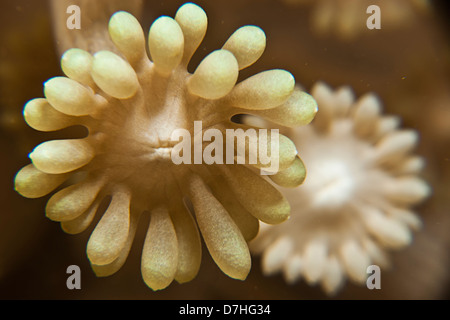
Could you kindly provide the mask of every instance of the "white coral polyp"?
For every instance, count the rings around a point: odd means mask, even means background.
[[[303,277],[310,285],[319,283],[329,295],[337,292],[347,276],[356,283],[364,284],[368,276],[367,267],[372,264],[387,267],[389,263],[387,253],[389,249],[401,249],[412,242],[412,230],[418,230],[422,220],[410,209],[430,194],[429,186],[417,176],[423,166],[423,160],[411,152],[417,143],[418,135],[416,131],[399,129],[399,118],[383,115],[380,103],[375,95],[368,94],[355,101],[352,91],[347,86],[334,91],[322,83],[317,83],[311,91],[319,106],[319,112],[311,125],[292,129],[287,135],[294,140],[308,170],[308,176],[301,187],[284,191],[292,207],[291,217],[287,222],[276,226],[262,225],[259,235],[251,243],[251,249],[256,253],[262,253],[262,265],[265,275],[282,271],[287,282],[292,283]]]
[[[109,34],[121,55],[102,50],[93,55],[80,49],[70,49],[62,56],[61,65],[66,77],[55,77],[45,82],[44,97],[29,101],[24,108],[24,118],[30,126],[41,131],[52,131],[75,125],[85,126],[89,133],[86,138],[50,141],[40,144],[30,153],[31,163],[18,172],[15,179],[15,188],[22,196],[33,198],[44,196],[66,182],[47,202],[46,217],[60,222],[65,231],[73,234],[81,232],[89,226],[105,198],[111,197],[109,205],[93,231],[87,246],[87,255],[97,276],[107,276],[119,270],[125,261],[130,250],[141,213],[149,213],[151,218],[142,253],[142,275],[147,285],[155,290],[166,288],[174,279],[180,283],[192,280],[198,272],[201,259],[201,245],[198,227],[212,257],[221,269],[232,278],[245,279],[250,269],[251,263],[247,242],[258,233],[258,219],[271,223],[280,223],[288,218],[291,208],[286,200],[256,169],[263,164],[245,165],[175,165],[171,159],[171,150],[178,142],[170,139],[177,128],[194,132],[194,121],[202,121],[203,128],[215,128],[223,132],[228,128],[245,128],[230,121],[234,114],[250,113],[266,117],[276,117],[281,124],[302,125],[312,120],[316,107],[314,99],[305,93],[294,90],[295,80],[289,72],[282,70],[271,70],[256,75],[236,85],[239,70],[254,63],[264,51],[266,39],[263,30],[254,26],[245,26],[237,30],[222,48],[209,54],[191,75],[187,70],[188,62],[206,34],[207,20],[205,12],[196,5],[188,3],[179,8],[174,19],[164,16],[154,22],[149,30],[148,47],[152,61],[147,58],[144,33],[138,21],[129,13],[117,12],[110,19]],[[273,176],[280,184],[297,185],[303,181],[305,170],[293,143],[280,135],[280,173]]]

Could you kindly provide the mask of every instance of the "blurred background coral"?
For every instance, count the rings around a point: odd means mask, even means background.
[[[365,25],[366,11],[357,11],[360,31],[357,36],[342,38],[335,32],[317,33],[311,20],[316,1],[250,0],[193,1],[204,8],[210,21],[206,37],[191,62],[191,72],[206,54],[221,47],[234,30],[245,24],[259,25],[267,35],[266,52],[257,63],[241,73],[241,80],[252,74],[272,68],[282,68],[290,71],[307,92],[316,81],[324,81],[334,87],[350,85],[358,96],[374,91],[382,100],[385,112],[402,116],[404,127],[416,129],[421,133],[417,153],[426,159],[426,167],[422,176],[433,188],[433,195],[416,209],[425,222],[422,231],[415,233],[412,246],[393,254],[393,268],[381,274],[381,290],[373,290],[347,283],[335,299],[450,299],[450,210],[450,49],[448,17],[444,15],[445,1],[430,1],[425,10],[414,1],[395,0],[408,8],[409,18],[397,26],[383,25],[383,14],[395,19],[381,4],[382,30],[368,30]],[[62,74],[59,64],[60,49],[55,42],[50,4],[44,0],[18,0],[0,2],[0,141],[1,145],[0,198],[3,208],[0,214],[0,299],[328,299],[319,287],[309,287],[303,280],[288,286],[280,274],[266,277],[261,272],[260,258],[255,256],[250,274],[246,281],[233,280],[220,272],[205,249],[200,271],[196,279],[184,285],[173,284],[161,292],[152,292],[140,278],[140,260],[145,222],[138,231],[138,236],[127,262],[117,274],[108,278],[96,278],[86,257],[85,247],[92,228],[77,236],[65,235],[59,225],[46,218],[44,211],[47,198],[35,200],[25,199],[13,190],[14,174],[28,162],[27,155],[36,144],[65,133],[40,133],[28,127],[22,117],[23,105],[31,98],[43,96],[42,85],[46,79]],[[145,0],[140,23],[147,30],[154,19],[161,15],[173,16],[183,0]],[[68,290],[66,286],[66,268],[73,263],[81,267],[81,290]],[[348,1],[335,0],[339,5],[339,11],[354,10],[345,6]],[[374,1],[364,0],[368,7]]]

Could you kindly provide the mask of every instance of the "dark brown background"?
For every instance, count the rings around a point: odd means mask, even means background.
[[[416,235],[413,245],[405,250],[393,254],[394,268],[382,274],[382,290],[374,291],[348,284],[336,299],[448,299],[450,295],[449,287],[450,169],[450,75],[448,25],[441,9],[425,14],[418,14],[410,25],[395,30],[385,29],[362,32],[361,36],[350,42],[343,42],[332,35],[321,37],[314,34],[309,22],[310,6],[289,7],[277,0],[204,0],[194,2],[204,7],[209,19],[209,28],[205,39],[191,63],[191,71],[206,54],[222,45],[235,29],[246,24],[254,24],[263,28],[268,38],[266,51],[259,61],[240,75],[242,79],[257,72],[272,68],[283,68],[292,72],[298,82],[308,90],[319,79],[333,86],[351,85],[358,96],[368,91],[377,92],[384,103],[386,112],[402,115],[404,126],[420,130],[421,138],[418,153],[425,157],[427,164],[424,176],[433,188],[433,196],[417,209],[425,221],[425,228]],[[44,211],[47,198],[32,200],[23,198],[12,189],[15,172],[28,163],[27,155],[37,143],[51,139],[54,134],[39,133],[27,127],[21,115],[24,103],[31,98],[43,96],[42,85],[46,79],[61,74],[58,54],[54,44],[50,16],[47,2],[43,0],[0,1],[0,151],[0,205],[0,299],[327,299],[319,288],[309,287],[302,281],[294,285],[286,285],[281,275],[266,277],[261,274],[259,257],[254,257],[252,271],[245,282],[230,279],[217,268],[205,248],[202,265],[198,276],[192,282],[182,285],[174,283],[164,291],[154,292],[145,286],[140,274],[140,253],[147,220],[141,222],[138,236],[126,265],[115,275],[108,278],[96,278],[90,267],[84,250],[92,227],[80,235],[72,236],[65,234],[58,224],[46,219]],[[160,15],[174,16],[177,9],[185,1],[152,1],[145,1],[145,9],[140,22],[147,31],[152,21]],[[72,264],[80,265],[82,273],[82,289],[71,291],[66,288],[66,267]],[[444,2],[436,2],[434,6],[441,6]]]

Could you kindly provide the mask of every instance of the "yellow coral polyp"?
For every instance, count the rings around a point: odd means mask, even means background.
[[[248,113],[276,119],[279,124],[306,124],[314,117],[317,106],[311,96],[294,91],[295,78],[287,71],[277,70],[263,72],[236,85],[239,70],[253,64],[265,49],[265,33],[256,26],[244,26],[234,33],[224,46],[208,55],[191,75],[187,70],[187,64],[206,33],[207,19],[205,12],[196,4],[188,3],[179,8],[174,19],[165,16],[156,20],[150,28],[148,44],[152,61],[147,57],[144,32],[135,17],[124,11],[115,13],[110,19],[109,34],[121,55],[107,51],[100,51],[94,54],[76,48],[68,50],[62,57],[61,65],[66,77],[52,78],[45,83],[45,97],[32,100],[25,105],[24,116],[29,126],[42,131],[58,130],[73,125],[84,125],[89,131],[87,138],[57,140],[42,143],[30,153],[31,163],[18,172],[15,179],[15,188],[22,196],[33,198],[44,196],[66,182],[49,200],[46,209],[47,218],[60,222],[64,231],[71,234],[80,233],[88,227],[96,215],[102,215],[87,244],[87,255],[97,276],[108,276],[119,270],[124,263],[131,248],[141,213],[150,214],[150,222],[142,253],[142,275],[146,285],[155,290],[166,288],[174,279],[181,283],[192,280],[198,273],[201,260],[201,234],[211,255],[221,270],[232,278],[245,279],[252,265],[246,242],[257,235],[259,218],[268,223],[280,223],[289,217],[290,207],[284,196],[257,172],[258,165],[245,164],[175,165],[168,155],[176,143],[170,139],[174,130],[183,129],[193,133],[195,121],[203,121],[203,127],[234,128],[231,118],[235,114]],[[277,183],[292,186],[302,183],[306,172],[292,142],[284,136],[280,140],[280,166],[283,171],[271,179]],[[100,211],[102,201],[109,196],[110,201],[106,211]]]

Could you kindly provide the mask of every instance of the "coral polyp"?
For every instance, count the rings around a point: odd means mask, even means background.
[[[302,187],[284,191],[293,208],[291,217],[287,222],[276,226],[262,225],[260,233],[250,244],[255,253],[262,254],[262,265],[264,273],[271,274],[282,271],[287,282],[294,283],[302,277],[311,285],[320,284],[328,294],[334,294],[342,287],[347,277],[355,283],[362,284],[366,283],[368,266],[375,264],[383,269],[389,266],[389,251],[404,248],[412,242],[413,232],[421,227],[421,220],[412,208],[426,198],[430,193],[429,185],[418,176],[424,164],[423,159],[412,152],[418,141],[418,133],[410,129],[400,129],[399,117],[383,115],[380,101],[376,95],[369,93],[356,100],[350,87],[342,87],[334,91],[322,82],[312,88],[312,94],[319,106],[319,112],[311,125],[289,130],[286,134],[292,138],[301,152],[309,175]]]
[[[77,234],[87,229],[96,215],[102,215],[87,244],[87,255],[97,276],[108,276],[119,270],[128,256],[141,214],[150,214],[150,222],[143,246],[141,268],[143,279],[150,288],[157,290],[167,287],[174,279],[181,283],[192,280],[198,273],[201,260],[201,235],[212,257],[222,271],[232,278],[245,279],[252,265],[247,244],[258,232],[258,220],[270,223],[281,223],[289,217],[290,207],[283,195],[258,171],[264,164],[175,164],[170,157],[179,140],[175,139],[173,133],[182,128],[194,135],[194,122],[201,121],[204,129],[216,128],[220,133],[230,129],[249,128],[230,121],[234,115],[246,113],[267,117],[276,117],[282,124],[305,125],[314,118],[315,102],[310,95],[294,90],[295,80],[289,72],[277,69],[259,73],[237,84],[239,70],[252,65],[264,52],[266,41],[264,32],[257,26],[244,26],[231,35],[222,48],[207,55],[191,75],[187,70],[188,63],[205,36],[208,17],[198,5],[187,3],[178,9],[175,18],[163,16],[153,22],[148,35],[148,47],[152,60],[147,56],[144,32],[136,18],[127,12],[119,11],[112,16],[109,23],[109,34],[120,55],[109,51],[100,51],[93,54],[76,48],[67,50],[60,61],[65,77],[53,77],[44,84],[45,97],[29,100],[24,109],[25,120],[33,128],[42,131],[53,131],[76,125],[86,126],[88,133],[84,138],[47,141],[37,146],[30,154],[31,163],[18,172],[15,179],[15,189],[25,197],[34,198],[44,196],[58,189],[47,202],[46,214],[49,219],[60,222],[66,233]],[[299,184],[303,181],[305,170],[292,141],[280,134],[278,159],[280,171],[270,177],[282,184]],[[103,214],[101,203],[109,198],[109,205]]]
[[[332,34],[337,36],[343,40],[354,40],[367,30],[366,23],[371,11],[366,10],[372,5],[376,5],[380,8],[382,29],[388,29],[390,30],[405,26],[413,23],[416,16],[429,12],[431,5],[429,0],[380,0],[376,2],[368,0],[360,0],[356,1],[350,0],[319,0],[315,1],[307,0],[281,0],[288,5],[305,5],[307,4],[312,6],[311,23],[314,30],[320,34]]]

